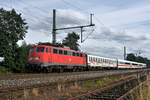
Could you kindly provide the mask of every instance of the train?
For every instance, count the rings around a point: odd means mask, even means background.
[[[39,45],[33,45],[29,52],[28,58],[28,62],[27,67],[30,71],[50,72],[55,71],[63,72],[67,70],[72,71],[87,71],[91,70],[108,69],[137,69],[146,68],[146,64],[142,63],[135,62],[131,61],[123,60],[119,59],[102,57],[85,53],[80,51],[73,50],[67,47],[59,47],[52,45],[45,45],[41,44]]]

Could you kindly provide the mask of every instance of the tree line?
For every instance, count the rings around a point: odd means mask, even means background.
[[[127,54],[127,55],[126,59],[130,61],[133,61],[141,63],[144,63],[148,66],[146,67],[150,67],[150,59],[149,59],[145,57],[139,56],[134,55],[136,54],[131,53]]]
[[[2,68],[0,69],[6,69],[8,71],[18,72],[21,68],[20,67],[23,62],[24,62],[22,57],[22,59],[18,59],[21,55],[24,56],[26,55],[22,53],[22,47],[19,47],[17,44],[17,43],[19,40],[23,40],[25,36],[25,32],[26,34],[27,32],[28,27],[26,22],[24,21],[26,20],[21,17],[21,14],[19,14],[13,9],[9,11],[5,10],[2,7],[0,10],[0,57],[4,57],[4,59],[5,59],[3,64],[4,68],[0,67]],[[20,54],[21,53],[23,54]]]

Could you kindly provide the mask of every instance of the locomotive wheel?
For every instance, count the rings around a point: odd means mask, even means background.
[[[60,73],[64,72],[64,68],[60,68],[59,71]]]
[[[48,73],[48,69],[47,68],[43,68],[43,72],[46,73]]]
[[[48,68],[48,72],[53,72],[53,69],[52,68]]]
[[[76,72],[77,71],[75,67],[71,70],[74,72]]]

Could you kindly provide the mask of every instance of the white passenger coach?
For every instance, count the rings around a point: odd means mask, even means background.
[[[101,57],[92,55],[88,55],[88,65],[91,67],[107,67],[116,68],[117,66],[117,60],[116,59]]]
[[[88,65],[88,66],[92,67],[101,68],[111,68],[109,69],[113,68],[126,69],[130,69],[145,68],[146,66],[146,64],[142,63],[135,62],[124,60],[118,59],[108,58],[92,55],[88,55],[87,59]]]

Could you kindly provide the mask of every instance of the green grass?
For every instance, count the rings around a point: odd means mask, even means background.
[[[83,87],[84,88],[89,90],[90,89],[96,88],[100,88],[112,82],[120,79],[119,77],[115,76],[116,77],[110,76],[104,78],[93,80],[88,80],[84,82]]]

